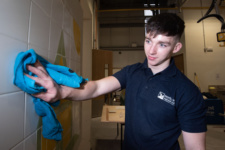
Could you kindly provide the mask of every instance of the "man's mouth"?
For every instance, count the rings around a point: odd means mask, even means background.
[[[148,56],[148,59],[151,60],[155,60],[156,58],[157,57]]]

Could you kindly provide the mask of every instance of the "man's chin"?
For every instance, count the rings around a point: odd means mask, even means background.
[[[158,66],[158,64],[156,63],[148,63],[148,66],[149,68]]]

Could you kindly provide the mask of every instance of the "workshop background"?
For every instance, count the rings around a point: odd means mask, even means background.
[[[15,59],[18,53],[32,48],[40,55],[52,63],[68,66],[74,70],[77,74],[87,78],[92,79],[92,49],[110,50],[113,54],[113,71],[115,72],[127,65],[138,62],[143,62],[145,57],[143,50],[144,36],[145,32],[144,25],[144,20],[149,17],[144,16],[144,10],[151,9],[157,12],[153,7],[154,0],[139,1],[119,0],[33,0],[0,0],[0,17],[1,21],[0,28],[0,41],[1,45],[0,66],[1,72],[0,85],[0,145],[2,150],[6,150],[10,149],[15,150],[75,149],[88,150],[92,147],[92,130],[99,131],[92,127],[92,105],[93,101],[75,102],[70,102],[64,99],[60,106],[55,109],[58,118],[62,124],[64,129],[63,134],[63,140],[58,142],[51,140],[44,139],[41,134],[41,123],[40,118],[36,115],[31,97],[22,91],[13,84],[13,70]],[[205,15],[213,0],[175,0],[157,1],[161,3],[160,12],[174,12],[184,19],[186,27],[182,38],[183,48],[176,56],[181,59],[184,74],[198,86],[202,92],[209,92],[209,90],[214,90],[224,102],[225,96],[225,72],[224,68],[225,60],[225,48],[224,42],[217,42],[217,33],[221,31],[221,22],[214,17],[210,17],[199,23],[196,22]],[[221,16],[225,18],[225,4],[224,0],[218,0],[217,3]],[[223,129],[219,128],[219,134],[222,134]],[[216,14],[215,8],[210,14]],[[141,5],[141,9],[136,8]]]

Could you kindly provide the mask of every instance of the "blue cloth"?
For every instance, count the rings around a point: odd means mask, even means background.
[[[13,83],[21,89],[29,94],[34,94],[47,91],[44,87],[35,84],[35,81],[24,75],[24,73],[28,74],[31,76],[36,76],[36,75],[29,71],[28,71],[26,67],[28,64],[33,65],[37,60],[38,59],[45,68],[46,69],[48,73],[57,84],[71,87],[76,88],[80,87],[80,83],[84,83],[87,79],[85,79],[80,76],[79,76],[69,68],[64,66],[56,65],[50,63],[43,58],[37,54],[35,52],[33,49],[27,50],[29,51],[19,53],[16,59],[14,67],[14,78]],[[42,130],[42,134],[45,138],[49,139],[60,140],[62,139],[61,131],[63,130],[61,125],[58,120],[57,121],[56,115],[51,105],[54,106],[58,106],[60,102],[59,99],[57,102],[53,103],[48,103],[38,98],[34,97],[33,96],[33,101],[35,106],[35,110],[38,115],[42,117],[42,123],[43,125]]]

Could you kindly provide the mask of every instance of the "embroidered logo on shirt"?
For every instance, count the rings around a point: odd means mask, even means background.
[[[160,91],[157,97],[162,100],[174,106],[175,104],[175,100],[168,96],[164,93]]]

